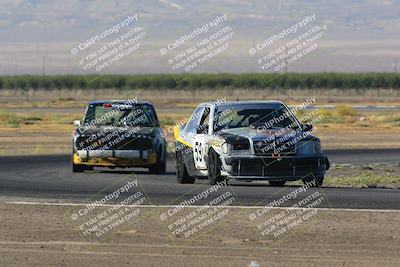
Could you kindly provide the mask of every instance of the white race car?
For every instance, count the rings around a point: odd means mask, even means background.
[[[312,125],[308,124],[301,124],[286,105],[279,101],[239,101],[235,102],[214,103],[214,102],[203,103],[196,108],[189,121],[184,125],[174,129],[177,176],[179,183],[194,183],[196,177],[208,177],[210,184],[232,179],[244,181],[268,180],[271,185],[282,186],[288,181],[301,179],[305,182],[311,182],[316,186],[322,185],[325,172],[330,166],[329,161],[322,151],[320,141],[317,137],[311,135]]]

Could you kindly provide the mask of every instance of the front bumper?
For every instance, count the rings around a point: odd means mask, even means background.
[[[271,157],[226,157],[222,159],[223,171],[221,173],[231,179],[252,180],[297,180],[312,175],[315,177],[320,177],[324,176],[326,170],[329,169],[329,162],[326,156],[313,156],[309,157],[290,156],[286,157],[275,158]]]
[[[158,156],[157,153],[151,150],[77,150],[74,154],[73,160],[75,164],[80,164],[93,166],[114,167],[144,167],[155,164],[157,161]]]

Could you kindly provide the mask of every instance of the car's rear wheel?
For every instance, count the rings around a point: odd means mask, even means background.
[[[192,184],[194,183],[196,178],[189,175],[186,168],[184,161],[183,156],[181,151],[177,151],[176,154],[176,171],[177,179],[178,183],[185,184]]]
[[[208,165],[207,163],[208,175],[209,183],[212,185],[214,185],[219,182],[221,182],[225,179],[223,178],[225,177],[221,176],[221,163],[219,155],[213,150],[210,150],[209,154],[208,155]]]
[[[277,180],[279,181],[269,181],[269,184],[272,186],[277,187],[281,187],[285,185],[286,181],[282,180]]]

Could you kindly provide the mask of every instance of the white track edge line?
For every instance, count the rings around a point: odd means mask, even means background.
[[[91,204],[77,203],[61,203],[39,202],[15,201],[8,202],[3,202],[7,204],[24,205],[37,205],[58,206],[86,206]],[[370,209],[338,208],[311,208],[313,209],[331,211],[339,211],[362,212],[400,212],[400,210],[384,209]],[[246,209],[259,209],[266,208],[263,206],[217,206],[223,208]],[[174,208],[179,205],[136,205],[138,207],[149,208]],[[301,209],[305,208],[281,207],[268,207],[268,209],[294,209],[292,210]],[[94,206],[98,207],[111,207],[117,205],[111,204],[102,204]],[[204,208],[204,206],[198,205],[194,205],[190,206],[185,206],[185,208]],[[129,207],[135,205],[123,205]]]

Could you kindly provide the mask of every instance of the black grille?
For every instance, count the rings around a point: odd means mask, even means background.
[[[123,140],[120,143],[113,147],[113,149],[118,150],[134,150],[138,149],[142,150],[147,149],[151,149],[152,147],[152,143],[151,139],[147,138],[138,138],[132,139],[134,138],[128,139],[130,138]]]
[[[296,152],[296,146],[289,141],[284,143],[275,143],[275,141],[268,141],[262,140],[264,141],[255,141],[253,145],[254,149],[256,155],[270,155],[274,153],[277,154],[284,154],[286,155],[291,154],[295,154]]]
[[[232,167],[232,174],[235,175],[246,176],[275,177],[291,177],[298,176],[303,177],[312,173],[317,176],[321,173],[320,165],[323,160],[322,158],[303,158],[290,157],[286,158],[282,158],[279,160],[272,158],[259,158],[255,160],[253,159],[234,159],[230,164]]]
[[[256,155],[263,155],[272,154],[274,150],[274,144],[272,140],[272,142],[266,141],[255,141],[253,145],[254,146],[254,150]]]
[[[119,136],[113,137],[108,140],[86,136],[85,137],[79,136],[76,143],[78,149],[93,150],[144,150],[152,148],[152,141],[150,138],[136,137],[123,138],[123,136]]]

